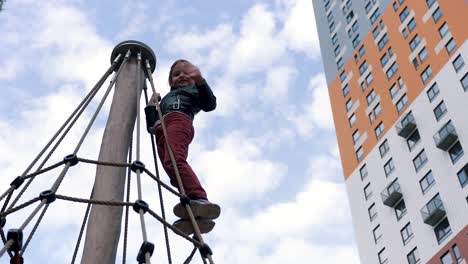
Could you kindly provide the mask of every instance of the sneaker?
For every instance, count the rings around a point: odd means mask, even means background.
[[[173,226],[180,230],[181,231],[185,234],[189,236],[193,234],[194,230],[191,221],[187,219],[179,219],[173,223]],[[209,219],[197,218],[196,220],[199,227],[201,233],[204,234],[210,232],[214,227],[215,226],[215,222]]]
[[[190,200],[191,209],[195,217],[199,217],[207,219],[215,219],[219,217],[221,209],[219,205],[212,203],[205,199],[196,199],[194,200]],[[189,217],[187,212],[184,206],[180,203],[179,203],[174,207],[173,211],[176,216],[183,219],[188,219]]]

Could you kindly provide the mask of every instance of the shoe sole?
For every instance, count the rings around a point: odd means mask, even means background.
[[[208,204],[204,204],[193,201],[191,201],[191,208],[194,215],[194,217],[201,217],[205,219],[215,219],[219,217],[221,211],[220,206],[212,203]],[[189,217],[187,212],[184,206],[180,203],[179,203],[174,207],[173,212],[177,217],[184,219],[188,219]]]
[[[197,219],[197,223],[201,233],[203,234],[208,233],[213,230],[214,226],[215,226],[215,222],[209,219]],[[175,227],[185,234],[189,236],[193,234],[194,230],[192,224],[189,220],[184,220],[186,221],[182,221],[174,223],[173,226]]]

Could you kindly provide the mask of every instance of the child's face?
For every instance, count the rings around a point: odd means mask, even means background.
[[[190,74],[193,70],[193,65],[187,62],[178,62],[174,67],[172,72],[171,79],[172,81],[171,86],[176,87],[182,87],[191,86],[195,84],[195,81],[191,78]]]

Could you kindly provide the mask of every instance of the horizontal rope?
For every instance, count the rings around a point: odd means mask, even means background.
[[[56,197],[58,199],[70,201],[75,202],[91,204],[103,205],[112,206],[132,206],[135,204],[133,203],[116,201],[107,201],[90,199],[86,199],[73,197],[62,195],[57,194]]]
[[[161,223],[166,226],[173,231],[173,232],[189,241],[194,244],[197,248],[201,248],[203,245],[203,243],[201,243],[198,241],[188,236],[178,229],[173,226],[163,219],[153,211],[149,208],[147,210],[148,214],[149,213]]]
[[[66,163],[63,161],[61,161],[57,163],[45,168],[30,174],[26,175],[21,178],[26,179],[27,179],[44,173],[56,168]]]
[[[31,200],[24,203],[16,207],[9,209],[6,211],[2,213],[0,213],[0,217],[3,217],[20,210],[40,200],[40,199],[41,198],[37,197],[32,199]]]
[[[93,160],[82,158],[78,158],[78,162],[79,161],[86,163],[98,165],[108,166],[121,167],[130,167],[131,165],[132,164],[125,163],[121,163],[111,162],[101,161]]]

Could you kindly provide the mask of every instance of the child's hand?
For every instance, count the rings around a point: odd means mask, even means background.
[[[149,102],[149,104],[153,104],[154,105],[161,101],[161,97],[159,93],[154,93],[151,98]]]
[[[188,63],[187,66],[188,68],[186,72],[188,72],[189,77],[198,85],[202,84],[204,81],[204,79],[199,69],[199,68],[194,65],[190,63]]]

